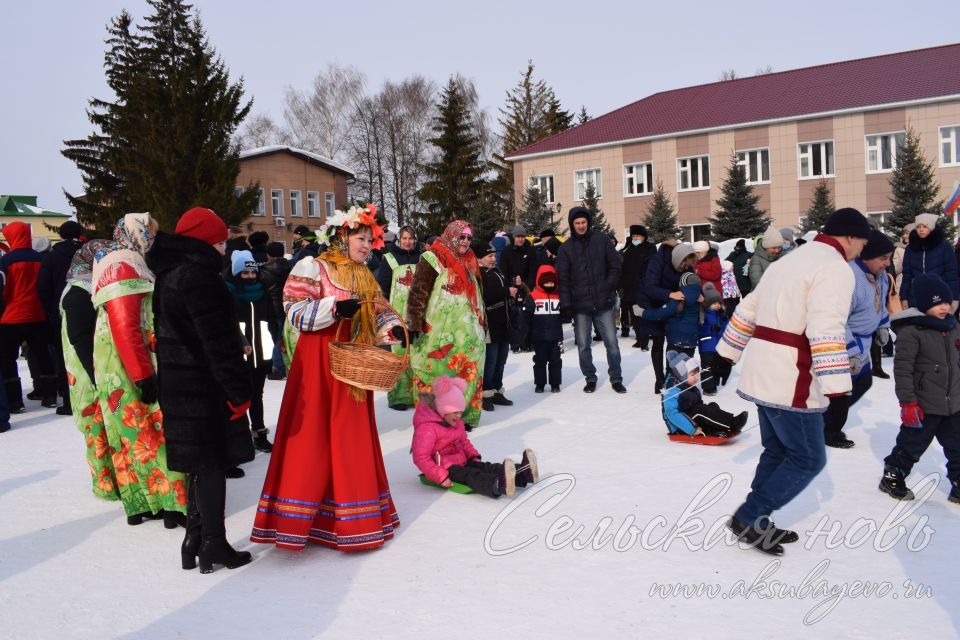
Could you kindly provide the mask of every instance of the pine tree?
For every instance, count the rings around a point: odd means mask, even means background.
[[[592,117],[588,115],[586,108],[583,105],[577,117],[577,125],[583,124],[592,119]]]
[[[799,237],[811,231],[819,231],[822,227],[826,220],[834,212],[834,205],[832,201],[829,184],[826,180],[821,179],[814,192],[810,206],[806,212],[802,222],[797,228]]]
[[[574,114],[563,109],[558,98],[553,93],[551,88],[548,108],[545,115],[546,133],[544,137],[563,132],[571,127],[574,119]]]
[[[504,229],[508,221],[500,214],[500,210],[495,201],[496,196],[488,181],[482,187],[479,198],[469,210],[466,218],[471,224],[475,240],[486,242],[493,238],[496,232]]]
[[[422,215],[421,226],[430,233],[440,233],[452,219],[468,219],[482,199],[484,166],[480,160],[481,146],[474,129],[466,102],[459,84],[452,77],[442,93],[433,127],[434,136],[430,141],[434,147],[435,157],[425,168],[426,179],[419,192],[420,199],[426,204],[428,212]]]
[[[721,241],[733,238],[752,237],[762,233],[770,223],[765,211],[756,206],[760,196],[754,193],[752,186],[747,183],[746,174],[742,167],[738,166],[736,154],[732,153],[726,179],[721,188],[722,196],[716,203],[719,207],[710,219],[712,240]]]
[[[647,213],[642,220],[642,224],[647,228],[649,239],[656,243],[669,239],[678,239],[682,231],[679,226],[672,202],[664,189],[662,182],[659,178]]]
[[[602,233],[609,235],[615,233],[606,220],[602,211],[599,207],[599,200],[594,183],[588,180],[584,190],[584,196],[581,201],[583,206],[590,212],[591,218],[590,229],[595,232]]]
[[[903,227],[914,222],[915,216],[924,213],[943,214],[943,200],[937,201],[940,189],[932,164],[926,158],[920,145],[920,137],[911,126],[907,131],[903,144],[899,145],[896,152],[896,165],[889,181],[891,189],[891,212],[886,218],[884,226],[889,234],[898,237],[902,234]],[[947,238],[952,238],[954,233],[952,221],[942,216],[939,223]]]
[[[524,208],[518,212],[517,221],[527,229],[530,234],[538,234],[541,230],[549,229],[557,233],[559,226],[554,214],[546,202],[546,195],[541,190],[534,186],[528,186],[524,194]]]
[[[252,102],[243,100],[243,81],[231,83],[225,64],[210,45],[198,15],[183,0],[147,0],[154,12],[135,28],[128,13],[122,13],[109,25],[105,64],[108,86],[114,91],[115,101],[92,99],[87,113],[98,131],[81,140],[65,141],[64,156],[76,163],[84,178],[84,198],[69,197],[82,223],[102,231],[110,230],[121,215],[131,211],[149,211],[164,229],[172,229],[180,215],[191,207],[201,205],[215,210],[230,224],[238,224],[248,217],[259,199],[257,184],[238,195],[234,192],[239,169],[239,149],[232,136],[249,112]]]

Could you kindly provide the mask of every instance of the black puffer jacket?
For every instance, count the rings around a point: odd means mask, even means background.
[[[623,297],[622,304],[633,304],[637,290],[642,282],[650,259],[656,252],[656,246],[652,243],[645,241],[638,245],[634,245],[628,239],[628,244],[621,253],[622,259],[622,267],[620,285]]]
[[[518,248],[515,244],[511,244],[502,251],[499,261],[500,270],[512,287],[515,283],[515,277],[519,276],[528,289],[532,289],[535,285],[535,277],[537,266],[537,259],[535,250],[528,240],[524,240],[524,244]]]
[[[172,470],[190,473],[223,471],[253,459],[254,452],[247,418],[230,421],[227,401],[236,407],[249,402],[252,394],[249,372],[244,361],[243,350],[233,299],[220,275],[221,257],[212,246],[200,240],[161,232],[145,258],[156,277],[153,302],[160,405],[163,412],[168,464]]]
[[[271,320],[278,325],[282,323],[285,316],[283,304],[283,289],[293,265],[285,258],[281,257],[268,261],[259,268],[259,280],[264,287],[271,304]]]
[[[621,270],[621,259],[607,235],[600,233],[593,233],[590,228],[589,216],[586,234],[580,235],[572,232],[571,238],[560,246],[556,267],[559,279],[560,306],[576,312],[587,312],[612,309],[614,303]],[[587,211],[582,207],[574,207],[567,218],[572,230],[574,213],[581,218],[583,214],[578,210]]]
[[[948,416],[960,411],[960,326],[948,316],[946,321],[938,321],[922,313],[914,306],[892,317],[891,324],[897,336],[894,364],[895,394],[901,403],[917,402],[925,414]],[[948,330],[940,330],[949,326]]]
[[[66,277],[74,254],[79,250],[83,243],[78,240],[70,239],[56,243],[49,252],[43,255],[37,281],[37,291],[48,319],[58,318],[60,298],[66,285]]]

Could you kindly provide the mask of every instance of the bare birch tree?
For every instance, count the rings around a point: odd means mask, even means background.
[[[311,91],[304,91],[288,88],[284,100],[284,116],[296,145],[339,161],[347,161],[347,142],[355,117],[357,104],[364,96],[366,80],[365,75],[355,68],[331,63],[315,77]]]

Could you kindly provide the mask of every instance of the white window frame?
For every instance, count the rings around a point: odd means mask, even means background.
[[[302,196],[302,192],[299,190],[290,190],[289,193],[290,213],[291,217],[303,217]]]
[[[596,192],[596,196],[598,200],[602,199],[602,167],[593,167],[574,171],[574,200],[582,202],[585,192],[587,183],[593,182]]]
[[[939,128],[939,154],[941,167],[956,166],[960,166],[960,125],[948,125]],[[951,153],[952,161],[944,161],[944,149],[945,145],[949,145]]]
[[[706,190],[710,190],[710,171],[709,154],[704,155],[700,155],[681,157],[677,158],[677,191],[680,192]],[[697,165],[697,174],[699,178],[699,184],[693,187],[692,174],[692,169],[694,160]],[[689,187],[681,188],[683,173],[687,173]],[[702,168],[705,160],[708,168],[705,174]],[[687,163],[687,167],[683,167],[683,163]],[[704,177],[706,177],[706,182],[704,185]]]
[[[836,148],[834,139],[828,139],[826,140],[805,141],[797,143],[797,172],[798,180],[818,180],[822,178],[835,177],[836,166],[835,161],[835,152]],[[826,173],[814,174],[814,145],[819,145],[819,152],[821,168]],[[802,171],[803,158],[806,158],[809,171],[809,175],[804,175]],[[827,143],[831,146],[829,155],[825,151]],[[808,151],[804,151],[803,147],[809,147]],[[830,168],[834,171],[825,171]]]
[[[624,197],[633,197],[652,194],[654,190],[653,183],[653,162],[640,162],[640,163],[623,164],[623,193]],[[642,178],[639,182],[636,177],[638,172],[641,174]],[[637,189],[638,184],[642,185],[642,190]],[[633,190],[630,189],[630,184],[632,178]]]
[[[324,192],[324,210],[328,219],[333,216],[335,209],[335,193],[331,192]]]
[[[273,217],[284,217],[283,196],[283,189],[271,189],[271,212]]]
[[[905,131],[896,131],[894,132],[889,132],[866,135],[864,138],[865,142],[865,170],[866,174],[888,173],[892,172],[897,166],[896,161],[897,149],[899,144],[903,144],[903,139],[905,139]],[[883,139],[891,139],[892,144],[887,145],[888,149],[887,158],[883,157]],[[877,164],[876,168],[871,168],[871,153],[876,153]],[[890,167],[883,167],[883,162],[885,158],[889,163]],[[902,140],[896,140],[899,136]]]
[[[694,224],[689,224],[681,225],[684,241],[692,243],[696,241],[696,228],[703,227],[707,227],[707,237],[709,237],[710,229],[711,225],[708,223],[698,223]]]
[[[320,217],[320,196],[319,192],[313,191],[307,191],[307,217]]]
[[[770,174],[769,147],[758,148],[739,150],[736,151],[737,159],[737,166],[743,167],[747,184],[755,185],[760,184],[771,184]],[[751,154],[756,154],[757,161],[756,165],[760,175],[758,176],[751,176],[750,165]],[[766,179],[763,178],[763,158],[766,154]]]
[[[553,174],[546,174],[530,176],[527,186],[534,187],[543,194],[546,186],[546,204],[553,204],[555,201],[555,184]]]
[[[876,221],[878,229],[882,229],[885,222],[886,216],[891,212],[888,210],[885,211],[867,212],[864,214],[868,221]]]
[[[260,187],[259,191],[258,200],[256,207],[252,213],[253,215],[258,216],[265,216],[265,198],[264,189]]]

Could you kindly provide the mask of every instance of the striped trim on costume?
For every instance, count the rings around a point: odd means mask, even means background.
[[[817,376],[837,375],[850,374],[849,358],[844,337],[830,336],[818,336],[809,339],[812,359],[813,373]]]
[[[755,332],[755,324],[748,321],[739,315],[735,313],[729,322],[722,336],[722,341],[732,348],[738,351],[743,351],[747,343]]]

